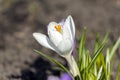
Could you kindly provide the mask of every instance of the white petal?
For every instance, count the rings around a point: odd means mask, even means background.
[[[75,35],[75,25],[73,20],[71,16],[68,16],[63,27],[63,33],[64,37],[70,37],[72,41],[74,41]]]
[[[63,39],[61,34],[60,33],[56,31],[52,31],[50,30],[48,35],[49,35],[50,40],[55,44],[53,45],[56,45],[57,46],[62,40]]]
[[[55,45],[57,46],[62,39],[62,34],[55,29],[55,26],[58,25],[56,22],[51,22],[50,24],[49,22],[48,29],[48,34],[50,39],[54,44]]]
[[[66,23],[63,25],[63,37],[64,39],[69,38],[72,40],[72,35],[70,31],[70,30],[69,26],[70,28],[68,20],[64,22]]]
[[[41,33],[33,33],[34,38],[43,46],[52,50],[56,52],[56,53],[60,53],[60,52],[57,47],[53,44],[47,36]]]
[[[66,40],[62,40],[59,44],[58,46],[57,46],[61,53],[60,55],[64,55],[71,52],[72,48],[72,41],[69,39],[64,39]]]
[[[68,16],[68,17],[70,20],[70,27],[71,29],[70,28],[73,38],[75,38],[75,26],[72,16]]]
[[[47,48],[51,49],[55,51],[55,48],[51,45],[53,45],[47,36],[41,33],[33,33],[34,38],[43,46]]]
[[[54,22],[50,22],[48,26],[47,25],[48,33],[48,35],[50,30],[56,31],[55,30],[54,26],[55,27],[58,23]]]

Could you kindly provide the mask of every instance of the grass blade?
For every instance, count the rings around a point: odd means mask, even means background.
[[[102,74],[102,71],[103,67],[101,66],[98,73],[97,78],[97,80],[99,80]]]
[[[110,60],[111,60],[115,52],[120,45],[120,36],[119,38],[113,47],[110,54]]]
[[[103,49],[105,45],[106,44],[101,45],[100,47],[96,52],[93,58],[88,67],[88,70],[90,70],[90,69],[96,60],[99,55]]]
[[[120,72],[120,64],[119,62],[118,69],[116,76],[116,80],[119,80],[120,76],[119,78]]]
[[[96,52],[99,47],[100,43],[99,44],[100,40],[99,42],[100,38],[99,40],[100,36],[97,32],[95,43],[94,48],[94,54]]]
[[[37,50],[34,50],[35,52],[41,55],[46,58],[52,62],[54,62],[56,64],[66,72],[70,73],[68,69],[64,67],[61,63],[54,59],[48,56],[41,52]]]
[[[106,42],[107,42],[108,34],[104,37],[104,38],[102,42],[102,46],[101,44],[100,46],[95,53],[95,54],[88,67],[88,72],[94,64],[94,63],[98,57],[99,55],[102,51],[105,46]]]
[[[85,26],[84,31],[81,38],[79,49],[79,61],[81,61],[84,48],[86,37],[86,28]]]

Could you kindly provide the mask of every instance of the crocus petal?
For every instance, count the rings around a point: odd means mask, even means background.
[[[68,36],[71,37],[71,40],[74,41],[75,35],[75,27],[74,22],[71,16],[67,16],[69,17],[67,18],[63,27],[63,36],[66,37]]]
[[[69,26],[70,28],[69,23],[67,19],[66,20],[63,26],[63,37],[64,39],[69,38],[72,40],[72,35],[70,31],[70,30]]]
[[[57,47],[61,53],[60,55],[64,55],[71,52],[72,47],[71,40],[69,39],[63,39],[58,45]]]
[[[60,79],[61,80],[72,80],[71,76],[69,74],[65,73],[63,74],[62,75]]]
[[[56,76],[49,76],[47,80],[58,80],[60,79]]]
[[[43,46],[52,50],[59,54],[61,53],[58,49],[50,40],[47,36],[41,33],[33,33],[34,38]]]
[[[62,36],[59,32],[50,30],[49,33],[49,37],[52,42],[57,46],[61,41],[63,39]]]
[[[50,22],[48,26],[47,27],[48,31],[48,35],[49,35],[49,31],[52,31],[50,30],[55,31],[56,31],[54,27],[55,26],[59,23],[54,22]]]
[[[72,17],[70,16],[67,17],[70,19],[70,28],[72,29],[70,29],[74,40],[75,36],[75,25]]]
[[[34,38],[43,46],[45,47],[53,50],[56,51],[53,45],[47,36],[41,33],[33,33]]]
[[[70,31],[74,40],[75,37],[75,25],[73,19],[71,15],[69,15],[68,18],[70,25]]]

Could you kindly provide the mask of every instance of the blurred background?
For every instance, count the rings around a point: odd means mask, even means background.
[[[50,23],[48,22],[54,21],[58,22],[65,18],[69,15],[73,15],[72,16],[75,22],[76,28],[76,38],[79,39],[82,33],[84,25],[85,26],[87,27],[87,36],[86,45],[88,49],[92,52],[93,47],[96,33],[99,32],[101,36],[101,40],[104,37],[107,32],[111,32],[110,33],[108,45],[111,44],[117,40],[120,35],[120,0],[0,0],[0,80],[46,80],[48,75],[60,75],[60,71],[53,70],[53,66],[57,66],[46,59],[37,54],[33,51],[33,49],[37,49],[53,57],[61,62],[65,65],[67,66],[65,60],[62,58],[57,54],[56,53],[41,46],[36,42],[32,35],[33,32],[40,32],[46,34],[46,30],[47,32],[46,26]],[[114,75],[116,74],[118,62],[120,61],[120,49],[118,49],[115,58],[115,62],[112,75],[113,75],[111,80],[114,80]],[[78,43],[77,46],[78,48]],[[77,55],[77,50],[76,53]]]

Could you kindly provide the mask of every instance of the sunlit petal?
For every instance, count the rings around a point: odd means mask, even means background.
[[[57,46],[61,41],[62,40],[62,36],[59,32],[55,31],[49,31],[49,37],[52,42]]]
[[[70,21],[70,29],[72,34],[73,40],[75,37],[75,25],[72,17],[70,16],[68,16],[68,18]]]
[[[47,48],[51,49],[55,51],[55,47],[54,49],[53,45],[47,36],[43,34],[39,33],[33,33],[34,38],[43,46]]]
[[[72,48],[71,40],[69,39],[64,39],[58,44],[57,48],[61,51],[61,54],[59,55],[63,55],[69,53],[70,53],[70,52]]]
[[[73,20],[71,16],[67,16],[69,17],[67,18],[63,27],[63,34],[64,38],[68,37],[66,38],[70,37],[72,41],[74,41],[75,35],[75,26]]]
[[[48,35],[49,35],[49,31],[56,31],[54,27],[59,23],[54,22],[50,22],[48,26],[47,27],[48,31]]]

